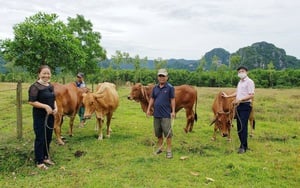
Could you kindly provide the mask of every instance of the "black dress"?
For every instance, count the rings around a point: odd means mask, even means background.
[[[35,161],[38,165],[39,164],[43,163],[43,160],[49,158],[49,146],[51,142],[54,124],[54,117],[51,113],[48,117],[46,110],[42,108],[39,108],[33,107],[32,113],[33,119],[33,127],[35,135],[34,147],[35,155]],[[38,102],[49,105],[53,110],[55,107],[55,96],[53,87],[50,83],[48,87],[37,82],[35,82],[35,83],[31,85],[28,92],[29,92],[29,101],[32,102],[38,101]],[[47,121],[45,123],[45,121],[47,117]]]

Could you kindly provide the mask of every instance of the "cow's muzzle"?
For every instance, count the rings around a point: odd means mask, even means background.
[[[222,137],[227,137],[229,135],[226,133],[222,133]]]

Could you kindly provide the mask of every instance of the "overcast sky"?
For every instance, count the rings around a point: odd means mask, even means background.
[[[165,59],[172,58],[199,59],[207,52],[215,48],[221,47],[232,53],[243,47],[248,46],[256,42],[266,41],[286,50],[286,54],[300,58],[300,0],[265,0],[86,0],[84,1],[76,0],[0,0],[0,39],[13,38],[13,26],[24,21],[26,17],[30,17],[40,11],[47,13],[56,13],[59,17],[59,19],[65,22],[68,17],[75,18],[77,14],[83,15],[86,19],[92,22],[94,31],[100,32],[102,36],[101,42],[101,46],[106,49],[108,59],[118,50],[129,53],[133,58],[136,54],[142,58],[147,56],[150,59],[162,58]]]

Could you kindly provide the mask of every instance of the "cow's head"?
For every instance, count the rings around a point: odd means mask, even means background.
[[[128,99],[131,100],[135,100],[137,102],[141,101],[143,97],[142,92],[142,84],[140,83],[136,83],[136,84],[132,86],[131,91],[132,92],[128,95]]]
[[[94,93],[84,93],[82,94],[83,98],[83,104],[85,108],[84,117],[84,118],[88,119],[91,118],[92,114],[95,112],[96,108],[96,100],[94,95],[92,94]]]
[[[219,130],[221,134],[222,137],[226,137],[228,136],[232,125],[232,121],[230,117],[230,112],[218,112],[215,117],[215,118],[211,123],[210,125],[215,124],[215,128]]]

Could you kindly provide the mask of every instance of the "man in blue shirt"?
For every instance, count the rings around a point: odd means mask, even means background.
[[[151,114],[150,110],[153,105],[154,107],[154,114],[153,112],[154,120],[153,124],[154,126],[155,135],[158,139],[158,150],[156,151],[156,155],[162,153],[163,141],[163,133],[166,138],[167,146],[167,150],[166,157],[171,158],[173,157],[171,149],[172,134],[171,123],[171,118],[175,118],[175,91],[173,86],[167,82],[168,78],[168,74],[165,68],[158,71],[158,84],[153,88],[148,107],[147,112],[148,118]]]

